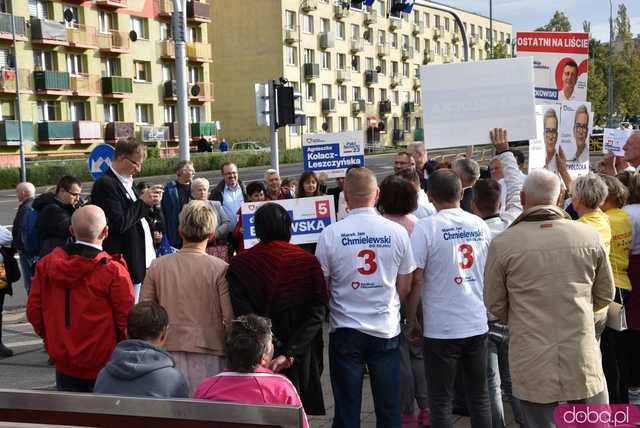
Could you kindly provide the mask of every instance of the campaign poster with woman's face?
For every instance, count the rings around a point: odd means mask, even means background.
[[[588,102],[564,102],[561,107],[560,134],[560,145],[566,158],[568,171],[572,177],[583,175],[589,173],[589,147],[591,130],[593,125],[593,115],[591,111],[591,104]]]
[[[536,106],[536,117],[537,139],[530,141],[529,150],[529,170],[540,168],[545,168],[555,172],[557,169],[555,157],[558,150],[560,117],[561,117],[561,104],[541,104]]]

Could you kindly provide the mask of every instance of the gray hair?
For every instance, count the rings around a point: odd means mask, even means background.
[[[602,178],[595,174],[591,173],[587,175],[581,176],[575,179],[572,183],[572,197],[577,200],[588,209],[596,209],[605,202],[608,194],[608,189],[607,185]]]
[[[35,187],[32,183],[28,182],[20,182],[16,187],[16,191],[25,193],[27,196],[32,197],[34,196],[36,191]]]
[[[525,195],[527,206],[546,205],[555,205],[560,194],[561,187],[559,178],[553,173],[545,169],[536,169],[529,174],[525,180],[522,191]]]
[[[454,161],[452,168],[461,180],[463,187],[471,186],[479,179],[480,175],[480,168],[477,162],[471,159],[465,158],[461,158]]]
[[[265,181],[268,177],[275,175],[279,175],[278,171],[274,169],[267,169],[264,174]]]
[[[210,187],[210,183],[207,179],[203,177],[199,177],[199,178],[194,179],[191,184],[191,190],[201,187],[209,188]]]
[[[422,141],[414,141],[409,144],[406,151],[410,152],[413,150],[425,152],[426,151],[426,147],[424,142]]]

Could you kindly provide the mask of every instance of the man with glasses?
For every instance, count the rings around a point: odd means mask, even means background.
[[[245,186],[239,178],[237,166],[231,162],[222,163],[221,172],[223,179],[213,188],[208,199],[220,202],[231,222],[233,226],[229,228],[233,230],[238,222],[238,213],[243,203],[249,201]],[[231,254],[239,248],[239,243],[233,238],[233,234],[229,234],[228,241],[231,245],[230,252]]]
[[[155,257],[155,252],[150,227],[145,217],[149,215],[150,209],[161,202],[163,191],[163,185],[153,185],[140,196],[133,185],[133,176],[141,171],[146,154],[143,144],[138,142],[122,140],[115,145],[115,157],[109,170],[94,183],[91,194],[91,202],[103,209],[107,218],[109,227],[109,235],[104,242],[104,250],[111,254],[122,254],[126,261],[134,288],[137,303],[141,283],[151,262]]]
[[[192,198],[191,191],[191,184],[195,174],[195,170],[192,161],[180,161],[176,167],[176,179],[169,182],[165,185],[164,192],[161,204],[165,222],[165,232],[172,247],[178,248],[182,248],[182,240],[178,233],[178,218],[183,206],[189,202]]]
[[[71,217],[80,201],[81,189],[81,184],[79,180],[72,176],[63,176],[58,182],[56,188],[55,193],[48,192],[37,197],[33,202],[32,207],[38,213],[36,224],[37,231],[41,244],[38,256],[41,258],[53,251],[56,247],[66,245],[70,239],[69,227],[71,223]]]

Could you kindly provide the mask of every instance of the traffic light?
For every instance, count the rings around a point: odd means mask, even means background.
[[[255,91],[256,113],[256,122],[258,126],[270,126],[270,107],[269,84],[265,83],[255,84]]]
[[[302,94],[293,87],[281,84],[277,84],[275,87],[276,98],[277,102],[277,119],[276,126],[277,128],[289,125],[305,125],[306,118],[302,109]]]

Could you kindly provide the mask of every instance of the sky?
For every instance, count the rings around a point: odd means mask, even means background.
[[[605,41],[609,40],[609,1],[605,0],[493,0],[493,16],[497,19],[509,22],[513,25],[514,33],[521,31],[531,31],[536,28],[547,24],[557,9],[564,12],[571,21],[573,31],[582,31],[582,23],[586,20],[591,22],[591,31],[594,38]],[[631,30],[634,35],[638,35],[640,31],[640,0],[612,0],[613,6],[614,26],[618,4],[624,3],[631,19]],[[441,3],[489,16],[489,0],[435,0]]]

